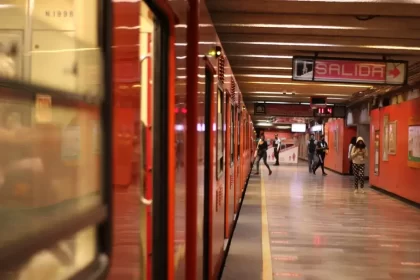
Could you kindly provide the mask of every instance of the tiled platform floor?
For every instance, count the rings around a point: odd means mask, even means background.
[[[365,194],[354,194],[350,177],[337,175],[331,172],[325,177],[309,174],[305,164],[297,166],[282,166],[273,168],[273,175],[269,177],[264,165],[260,183],[258,176],[252,175],[227,260],[223,279],[257,280],[278,279],[345,280],[349,279],[372,280],[420,280],[420,210],[368,188]],[[256,240],[260,240],[260,246],[256,245]],[[257,206],[259,200],[261,207]]]

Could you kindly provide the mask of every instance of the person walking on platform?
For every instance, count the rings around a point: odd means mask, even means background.
[[[309,172],[312,173],[313,171],[313,167],[315,156],[317,145],[316,141],[314,137],[314,134],[311,134],[308,143],[307,152],[308,150],[308,158]]]
[[[354,175],[353,170],[353,164],[351,156],[352,149],[356,144],[357,137],[356,139],[356,137],[352,137],[351,141],[349,145],[348,154],[348,158],[350,162],[349,173],[350,175]]]
[[[280,141],[277,134],[275,135],[274,146],[274,154],[276,161],[274,165],[277,166],[279,166],[279,160],[280,144],[281,146]]]
[[[368,152],[363,138],[362,137],[358,137],[356,143],[356,144],[352,149],[351,153],[351,157],[353,164],[353,170],[355,178],[354,183],[355,190],[353,191],[358,194],[359,182],[360,184],[361,193],[364,193],[364,176],[365,164],[368,157]]]
[[[321,139],[317,144],[316,152],[318,157],[318,162],[315,168],[313,168],[313,174],[316,174],[316,170],[320,167],[321,167],[323,176],[326,176],[327,174],[324,169],[324,164],[326,153],[329,150],[327,142],[325,140],[325,136],[323,135],[321,135]]]
[[[261,159],[263,159],[265,165],[268,169],[269,171],[269,175],[273,174],[272,173],[272,171],[269,166],[267,162],[267,153],[268,145],[266,140],[264,134],[261,134],[260,139],[257,146],[257,159],[256,157],[257,170],[255,174],[258,175],[259,173],[259,164]]]

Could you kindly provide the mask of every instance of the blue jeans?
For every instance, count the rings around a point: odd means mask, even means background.
[[[312,172],[313,165],[315,154],[316,153],[308,153],[308,158],[309,172]]]

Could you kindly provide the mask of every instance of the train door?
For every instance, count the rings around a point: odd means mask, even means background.
[[[110,239],[111,231],[111,143],[110,102],[111,98],[110,53],[108,30],[112,28],[109,24],[111,1],[79,0],[67,1],[53,0],[17,0],[1,6],[0,15],[0,187],[0,279],[36,279],[51,280],[105,278],[111,253]],[[9,30],[23,30],[23,37]]]
[[[171,97],[168,84],[170,79],[169,59],[170,53],[170,21],[160,6],[156,6],[155,1],[118,1],[113,3],[115,8],[114,25],[114,165],[115,176],[114,183],[115,193],[113,264],[109,279],[168,279],[173,271],[168,263],[171,257],[170,252],[173,245],[168,236],[172,236],[173,227],[169,226],[171,214],[169,210],[171,203],[170,191],[171,173],[169,167],[174,155],[169,148],[173,148],[173,129],[169,129]]]
[[[236,128],[237,140],[237,144],[236,148],[237,152],[236,157],[236,173],[235,178],[236,176],[235,188],[236,186],[235,193],[236,200],[235,209],[236,209],[235,213],[237,213],[240,200],[241,192],[241,166],[242,162],[241,157],[241,130],[242,126],[241,115],[241,108],[238,106],[236,109],[237,114],[236,115],[236,122],[237,126]]]
[[[227,127],[226,140],[226,162],[225,195],[225,238],[228,238],[231,232],[232,227],[234,219],[234,208],[235,202],[234,195],[234,176],[235,172],[234,167],[234,152],[235,148],[234,144],[235,126],[234,127],[235,114],[234,107],[232,103],[232,98],[228,98],[226,105],[226,115],[227,117],[226,121]]]

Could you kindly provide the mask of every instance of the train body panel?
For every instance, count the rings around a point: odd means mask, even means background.
[[[220,42],[204,2],[199,3],[199,21],[197,77],[192,79],[188,70],[188,57],[194,54],[188,52],[188,44],[193,44],[188,26],[190,2],[177,0],[167,2],[177,20],[174,30],[172,61],[169,71],[174,73],[173,96],[174,120],[174,125],[168,128],[168,137],[173,135],[174,162],[166,162],[174,176],[172,185],[173,203],[167,213],[168,241],[166,254],[153,247],[154,223],[158,223],[159,219],[148,204],[143,202],[152,201],[157,188],[162,188],[154,183],[151,169],[155,165],[153,154],[157,152],[154,146],[155,138],[153,130],[160,123],[154,123],[154,100],[159,96],[154,87],[165,82],[158,79],[155,72],[165,50],[156,51],[157,26],[152,22],[165,19],[154,6],[154,1],[134,2],[114,2],[114,114],[115,138],[114,143],[115,171],[114,212],[114,257],[109,279],[153,279],[155,262],[152,255],[171,254],[170,249],[173,245],[173,256],[166,255],[168,268],[173,266],[173,276],[169,271],[164,278],[171,279],[216,279],[220,272],[224,254],[225,240],[230,237],[234,220],[250,169],[251,154],[250,118],[243,104],[242,97],[225,54],[215,55],[215,51]],[[196,82],[197,93],[196,106],[197,120],[191,122],[187,105],[192,106],[188,93],[188,83]],[[193,173],[196,177],[196,196],[188,196],[188,178]],[[196,133],[196,146],[188,145],[188,133]],[[196,234],[187,240],[187,231],[195,229]],[[172,204],[170,196],[159,203]],[[194,270],[195,276],[188,275],[188,269]],[[187,260],[187,254],[193,254],[194,258]],[[187,123],[196,123],[194,127],[189,128]],[[137,141],[129,142],[130,134]],[[196,217],[195,223],[191,223],[191,217]],[[192,214],[191,205],[197,206]],[[197,158],[190,157],[193,150]],[[195,164],[188,163],[195,159]],[[192,250],[191,244],[196,244]]]

